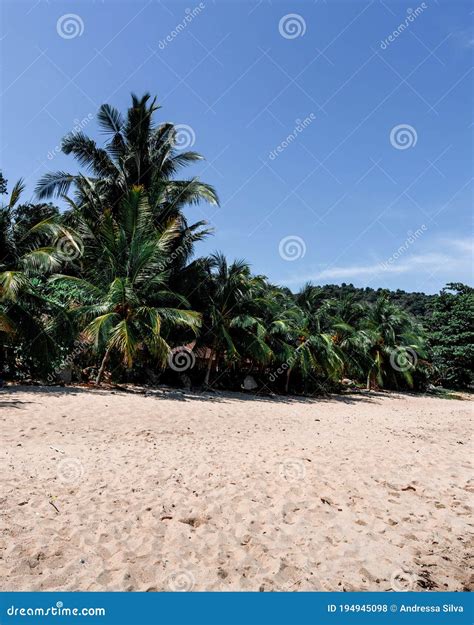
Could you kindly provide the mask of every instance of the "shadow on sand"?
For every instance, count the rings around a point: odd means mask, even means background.
[[[393,393],[377,391],[363,391],[343,393],[339,395],[305,397],[291,395],[287,396],[212,390],[193,391],[163,387],[152,388],[129,386],[105,386],[100,388],[80,386],[32,386],[12,385],[0,389],[0,407],[19,408],[24,404],[35,403],[34,395],[47,394],[53,397],[71,396],[91,393],[106,396],[113,394],[133,394],[145,397],[185,402],[196,401],[221,403],[229,401],[256,402],[264,402],[293,405],[298,404],[309,404],[335,402],[348,405],[362,402],[371,403],[378,399],[390,397]],[[31,395],[31,402],[20,400],[14,396],[18,393]]]
[[[36,402],[27,402],[14,398],[10,398],[8,396],[6,400],[0,399],[0,409],[5,408],[12,408],[21,409],[23,405],[27,405]],[[0,398],[5,396],[1,391],[0,393]]]

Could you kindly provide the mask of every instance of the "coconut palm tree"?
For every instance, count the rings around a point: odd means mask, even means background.
[[[170,272],[170,286],[178,290],[183,272],[192,257],[195,243],[207,236],[211,231],[203,219],[190,225],[184,213],[184,206],[206,202],[217,205],[218,197],[213,187],[200,181],[195,177],[184,179],[176,179],[176,175],[186,166],[203,160],[201,155],[193,151],[180,149],[182,142],[179,129],[170,123],[154,126],[153,116],[160,107],[147,94],[140,98],[132,94],[132,104],[124,118],[117,109],[107,104],[101,106],[98,113],[98,123],[106,138],[105,147],[100,147],[82,132],[75,132],[65,137],[62,143],[63,152],[74,156],[87,172],[74,174],[61,171],[44,175],[36,185],[39,199],[60,196],[69,204],[70,209],[64,216],[64,221],[74,228],[78,228],[77,217],[81,222],[81,214],[99,221],[102,215],[111,210],[113,215],[118,211],[122,200],[135,185],[141,187],[146,194],[155,226],[161,231],[173,220],[175,224],[175,236],[169,243],[166,267]],[[68,196],[71,188],[75,190],[72,198]]]
[[[166,337],[170,330],[177,327],[185,327],[195,332],[200,324],[200,314],[187,309],[186,299],[166,288],[169,274],[166,263],[170,246],[178,231],[176,221],[172,221],[160,232],[155,226],[152,213],[143,187],[137,186],[131,190],[114,213],[110,210],[105,212],[99,221],[83,214],[79,229],[84,237],[80,276],[67,275],[53,276],[53,280],[74,284],[82,293],[81,302],[71,302],[73,318],[79,319],[84,336],[90,340],[101,358],[96,383],[100,383],[110,356],[115,353],[127,368],[131,368],[138,355],[146,355],[153,358],[156,364],[163,367],[170,350]]]
[[[354,294],[345,294],[338,298],[327,300],[327,304],[330,316],[330,325],[333,342],[342,359],[341,378],[348,376],[352,378],[359,379],[364,376],[371,362],[369,351],[372,339],[363,324],[368,313],[367,306],[358,301]]]
[[[318,333],[327,328],[329,317],[329,301],[325,298],[322,290],[318,287],[314,286],[311,282],[307,282],[294,296],[294,301],[298,307],[306,317],[305,325],[314,333]]]
[[[266,329],[264,339],[270,350],[271,359],[276,371],[285,371],[285,392],[289,391],[290,380],[292,372],[297,372],[306,385],[315,380],[316,376],[323,375],[333,378],[340,364],[339,356],[334,348],[330,334],[321,331],[321,324],[327,313],[322,303],[318,289],[308,284],[295,296],[289,291],[262,282],[257,297],[252,298],[252,314],[261,320],[262,327]]]
[[[288,390],[289,378],[292,369],[298,368],[304,380],[316,375],[323,376],[330,380],[335,380],[339,377],[342,366],[342,357],[333,340],[330,330],[331,323],[330,308],[331,302],[325,299],[322,290],[308,282],[294,297],[295,313],[294,318],[298,335],[298,344],[295,350],[294,366],[288,370],[288,377],[286,386]]]
[[[63,242],[78,247],[77,235],[63,225],[56,210],[52,207],[18,204],[24,188],[23,180],[19,180],[13,188],[7,203],[0,207],[0,375],[4,367],[5,353],[5,346],[12,342],[28,344],[28,356],[39,361],[45,362],[55,343],[51,334],[54,324],[62,313],[61,307],[45,295],[39,286],[41,277],[56,270],[65,262],[61,252]],[[54,315],[57,319],[47,319],[46,311]]]
[[[212,186],[201,182],[196,178],[177,180],[173,177],[185,166],[201,160],[202,156],[195,151],[179,151],[180,140],[176,127],[169,122],[154,127],[153,115],[160,107],[146,93],[141,99],[132,93],[132,104],[124,119],[118,110],[108,104],[101,105],[97,118],[100,128],[107,138],[105,148],[98,147],[95,141],[81,131],[69,134],[62,141],[62,151],[66,154],[72,154],[88,172],[73,174],[62,171],[46,174],[38,181],[37,192],[39,199],[67,196],[72,184],[75,189],[77,205],[92,202],[117,211],[122,199],[135,184],[141,186],[148,195],[148,201],[156,220],[161,224],[182,215],[184,205],[205,201],[218,204],[218,197]]]
[[[197,263],[200,274],[200,281],[194,295],[202,302],[203,326],[198,345],[208,348],[208,359],[204,384],[209,385],[213,364],[217,365],[223,358],[228,364],[246,358],[259,363],[271,360],[271,350],[266,342],[266,330],[261,318],[255,315],[251,305],[262,279],[260,276],[252,276],[248,264],[242,260],[236,260],[229,264],[222,253],[216,253]]]
[[[397,387],[400,378],[409,386],[413,386],[413,373],[419,356],[425,356],[425,342],[423,330],[410,315],[390,302],[387,296],[382,295],[369,310],[366,325],[367,334],[370,338],[370,346],[368,351],[370,356],[370,363],[367,375],[367,386],[369,390],[377,384],[382,386],[388,382]]]

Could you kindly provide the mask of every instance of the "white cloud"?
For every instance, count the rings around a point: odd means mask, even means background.
[[[301,283],[306,281],[321,282],[332,280],[346,281],[356,278],[382,278],[386,274],[396,275],[413,273],[429,275],[434,273],[442,275],[449,274],[449,280],[467,279],[466,277],[472,276],[474,248],[473,239],[445,238],[431,244],[433,249],[426,249],[423,253],[410,254],[409,250],[397,255],[395,252],[390,258],[383,259],[379,262],[367,264],[358,264],[339,266],[332,266],[310,275],[296,277],[293,279],[281,281],[285,284]]]
[[[455,247],[464,252],[466,252],[472,257],[474,254],[474,239],[470,238],[471,239],[443,239],[442,242],[449,246]]]

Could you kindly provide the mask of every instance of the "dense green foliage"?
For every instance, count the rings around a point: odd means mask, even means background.
[[[61,214],[53,204],[20,204],[22,182],[17,183],[0,212],[0,374],[11,379],[34,378],[54,382],[69,373],[77,381],[101,380],[181,383],[238,389],[248,375],[261,391],[310,393],[339,389],[343,383],[373,387],[425,389],[430,381],[460,387],[472,385],[473,327],[473,293],[471,288],[455,284],[438,296],[356,288],[351,285],[317,287],[308,283],[298,293],[270,284],[264,276],[253,274],[245,260],[228,261],[221,252],[204,258],[194,257],[195,244],[210,233],[204,222],[189,224],[184,213],[187,205],[200,202],[219,203],[215,189],[195,178],[176,179],[183,167],[202,158],[197,152],[180,152],[173,124],[153,125],[156,103],[147,95],[140,99],[135,96],[125,118],[110,105],[102,105],[97,118],[108,140],[102,148],[80,131],[63,140],[63,152],[73,155],[87,172],[74,174],[59,172],[47,174],[37,184],[38,199],[62,197],[69,207]]]
[[[433,379],[453,388],[464,388],[470,386],[474,383],[474,289],[462,284],[449,284],[433,302],[431,309],[432,313],[427,322],[434,366]]]
[[[380,288],[374,289],[367,287],[363,289],[355,287],[351,284],[342,283],[341,285],[326,285],[321,287],[325,297],[332,298],[338,298],[344,295],[352,295],[358,301],[364,303],[375,303],[377,299],[384,295],[394,304],[405,310],[421,320],[430,314],[431,306],[432,302],[436,299],[437,295],[429,295],[419,292],[407,292],[399,289],[395,291]]]

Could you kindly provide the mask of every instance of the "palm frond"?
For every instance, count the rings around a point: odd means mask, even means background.
[[[110,342],[109,344],[121,354],[124,364],[129,368],[132,366],[134,358],[138,350],[139,343],[139,339],[132,324],[127,319],[122,319],[110,330]]]
[[[36,193],[39,199],[49,198],[54,196],[59,197],[67,195],[71,185],[77,177],[64,171],[59,171],[57,172],[45,174],[38,182],[36,186]]]
[[[19,199],[25,188],[24,180],[21,177],[15,184],[12,190],[10,195],[10,199],[8,205],[9,209],[13,209]]]
[[[119,321],[120,319],[119,315],[113,312],[109,312],[96,317],[84,328],[83,332],[85,337],[93,342],[96,348],[98,348],[100,343],[102,342],[106,343],[111,338],[112,330]]]
[[[29,286],[29,281],[26,275],[21,271],[14,271],[11,270],[7,271],[0,272],[0,302],[11,301],[16,301],[21,291]]]
[[[44,247],[42,248],[36,248],[23,255],[21,262],[22,267],[27,271],[39,271],[43,273],[48,273],[53,271],[61,266],[61,260],[57,253],[57,249],[53,247]]]
[[[124,121],[119,111],[109,104],[102,104],[97,115],[98,122],[100,127],[104,133],[115,135],[123,131]]]
[[[73,154],[81,165],[87,166],[95,175],[103,177],[114,176],[117,172],[114,164],[106,150],[97,147],[96,143],[82,132],[78,132],[68,136],[63,140],[62,147],[62,151],[66,154]]]

